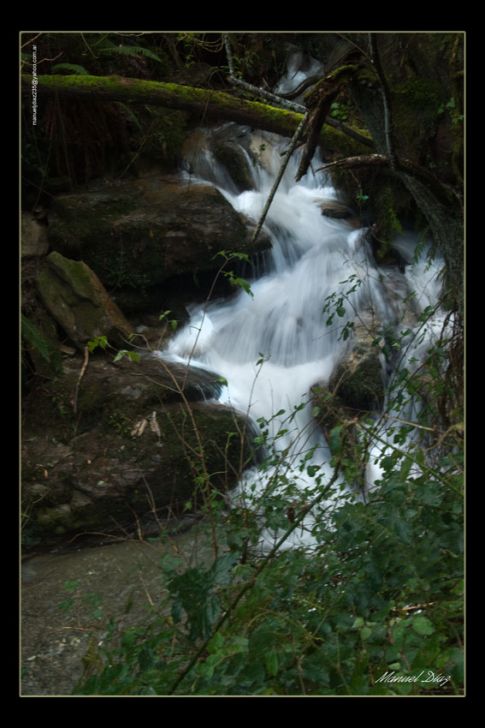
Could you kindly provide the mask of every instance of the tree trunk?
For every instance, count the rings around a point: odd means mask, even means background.
[[[83,75],[48,75],[37,77],[37,91],[39,95],[54,94],[65,96],[94,98],[99,100],[149,104],[184,110],[198,115],[200,124],[207,120],[227,120],[291,137],[303,118],[302,114],[262,103],[239,98],[224,92],[169,83],[158,82],[112,76],[107,77]],[[325,126],[320,133],[320,139],[324,152],[349,152],[349,144],[354,154],[368,152],[370,140],[365,144],[353,139],[339,129]],[[24,94],[31,93],[32,77],[24,75],[22,79]]]

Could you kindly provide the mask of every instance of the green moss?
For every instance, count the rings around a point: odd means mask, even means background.
[[[416,159],[420,150],[428,139],[432,137],[436,130],[440,115],[440,107],[444,101],[442,88],[438,82],[428,78],[414,77],[405,82],[392,86],[392,98],[393,124],[395,129],[399,130],[399,134],[396,140],[396,147],[412,159]]]
[[[105,415],[104,419],[108,427],[124,438],[129,438],[133,429],[134,423],[133,418],[129,416],[122,410],[115,408],[109,415]]]
[[[356,75],[356,80],[359,84],[373,88],[379,85],[379,80],[377,75],[373,69],[368,65],[360,67]]]
[[[44,91],[96,95],[101,99],[114,100],[157,105],[200,113],[201,109],[205,109],[205,114],[227,119],[237,119],[242,123],[246,123],[283,134],[291,135],[302,119],[302,114],[278,108],[256,101],[245,101],[223,92],[177,84],[124,78],[117,76],[104,77],[88,76],[69,76],[51,75],[38,77],[39,92]],[[322,143],[331,150],[339,150],[339,143],[347,137],[336,129],[329,130],[325,126],[322,135]],[[31,88],[31,76],[23,76],[23,80],[27,87]]]
[[[357,156],[363,154],[369,154],[369,147],[355,139],[341,132],[336,128],[325,125],[324,126],[320,136],[324,154],[328,151],[337,153],[343,156]],[[355,132],[362,135],[372,141],[366,130],[356,126],[346,124]]]

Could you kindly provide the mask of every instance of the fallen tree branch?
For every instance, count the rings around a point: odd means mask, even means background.
[[[304,128],[307,122],[308,115],[305,115],[295,132],[288,148],[286,151],[277,176],[274,182],[270,193],[268,197],[261,215],[251,242],[251,247],[255,243],[263,225],[274,197],[288,164],[290,158],[297,145]]]
[[[438,198],[445,202],[449,202],[451,197],[454,195],[453,191],[443,184],[431,173],[426,169],[418,165],[407,159],[398,159],[397,165],[393,170],[398,173],[402,172],[420,180],[428,186]],[[362,167],[388,167],[392,169],[391,161],[387,155],[379,154],[375,154],[351,156],[330,162],[317,169],[316,171],[324,171],[341,168],[348,169]]]
[[[305,109],[305,115],[296,130],[286,151],[278,173],[266,202],[259,220],[252,240],[251,245],[255,243],[263,225],[274,197],[288,164],[290,158],[297,145],[304,128],[308,120],[308,115]],[[232,83],[236,83],[244,87],[270,97],[277,102],[280,102],[277,96],[264,91],[263,89],[259,89],[235,77],[235,70],[231,47],[228,34],[224,34],[223,36],[230,73],[230,79]]]
[[[302,120],[303,114],[259,102],[239,98],[225,92],[210,89],[114,76],[66,75],[39,75],[38,79],[37,92],[39,96],[53,95],[102,101],[122,101],[126,103],[139,103],[183,110],[201,116],[207,119],[227,120],[291,137]],[[371,139],[356,132],[350,133],[339,124],[330,123],[325,125],[320,134],[320,142],[327,152],[338,152],[343,145],[347,146],[346,137],[351,136],[362,145],[362,152],[373,143]],[[22,90],[25,95],[31,94],[32,84],[32,75],[22,75]]]
[[[280,107],[298,113],[306,113],[307,109],[304,105],[294,102],[289,99],[289,95],[278,95],[268,91],[260,87],[255,86],[237,77],[235,73],[234,63],[228,35],[224,34],[224,40],[230,75],[229,79],[231,83]],[[325,123],[366,146],[373,147],[372,140],[349,127],[342,122],[331,118],[326,118]],[[318,76],[314,76],[301,83],[297,90],[301,88],[303,90],[315,84],[321,78]]]

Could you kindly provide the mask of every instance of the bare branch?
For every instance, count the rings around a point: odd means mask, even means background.
[[[384,130],[387,152],[389,159],[391,169],[395,169],[397,162],[392,136],[392,123],[390,99],[390,93],[386,78],[381,63],[377,43],[377,39],[375,33],[369,33],[369,45],[371,61],[375,71],[379,79],[384,111]]]
[[[398,174],[403,173],[420,180],[427,185],[437,198],[445,202],[449,202],[454,192],[438,180],[431,172],[407,159],[399,159],[397,166],[393,168],[390,158],[384,154],[359,155],[343,158],[326,164],[315,171],[326,171],[332,169],[343,168],[348,169],[353,168],[373,166],[382,167],[389,167]]]
[[[252,240],[251,245],[255,243],[263,225],[276,192],[286,169],[290,158],[297,145],[304,128],[307,122],[308,114],[306,114],[301,121],[292,138],[284,157],[278,173],[259,220]]]
[[[89,360],[89,350],[86,345],[84,348],[84,357],[83,362],[77,382],[73,399],[73,411],[76,416],[77,413],[78,397],[80,385],[83,377],[87,368]]]

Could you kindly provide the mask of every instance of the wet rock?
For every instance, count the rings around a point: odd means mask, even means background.
[[[80,193],[60,196],[55,200],[49,216],[49,239],[53,248],[68,256],[84,260],[99,276],[105,285],[114,290],[123,288],[146,289],[157,285],[174,276],[219,268],[214,256],[222,250],[251,253],[269,246],[269,240],[263,236],[253,247],[251,243],[251,232],[242,216],[237,213],[216,188],[203,184],[191,184],[184,180],[169,176],[145,178],[123,182],[99,183]]]
[[[323,216],[335,219],[349,219],[355,217],[355,213],[345,204],[337,200],[326,200],[319,205]]]
[[[54,251],[47,258],[45,267],[40,272],[37,281],[38,289],[43,302],[50,313],[74,343],[82,348],[88,340],[105,334],[110,342],[123,344],[132,332],[131,326],[109,296],[96,274],[83,262],[69,259]]]
[[[382,355],[379,348],[374,344],[377,332],[370,313],[367,321],[364,312],[361,316],[360,325],[355,327],[356,341],[353,348],[337,367],[327,386],[318,383],[311,388],[311,396],[316,420],[322,429],[332,454],[341,458],[341,468],[347,483],[355,489],[363,491],[365,482],[365,448],[363,448],[359,423],[381,410],[384,402],[384,377],[382,369]],[[332,437],[336,427],[341,429],[338,437]]]
[[[196,129],[189,135],[184,144],[183,153],[185,164],[190,173],[211,181],[215,184],[221,185],[234,193],[254,189],[254,181],[248,158],[238,143],[234,141],[235,129],[234,124],[226,124],[216,129]]]
[[[82,357],[66,360],[64,375],[32,392],[26,404],[23,449],[23,498],[27,532],[48,540],[68,537],[82,532],[111,533],[134,527],[136,520],[180,512],[189,499],[193,508],[200,505],[213,489],[223,494],[236,482],[241,462],[246,465],[252,457],[244,433],[247,427],[246,419],[221,405],[200,402],[217,394],[221,385],[214,374],[173,364],[164,365],[155,357],[145,356],[140,363],[122,362],[116,365],[93,355],[76,394]]]
[[[381,356],[377,348],[362,343],[357,345],[348,357],[338,366],[329,383],[330,391],[337,395],[345,407],[356,416],[365,413],[378,411],[382,408],[384,400],[384,379],[382,371]]]

